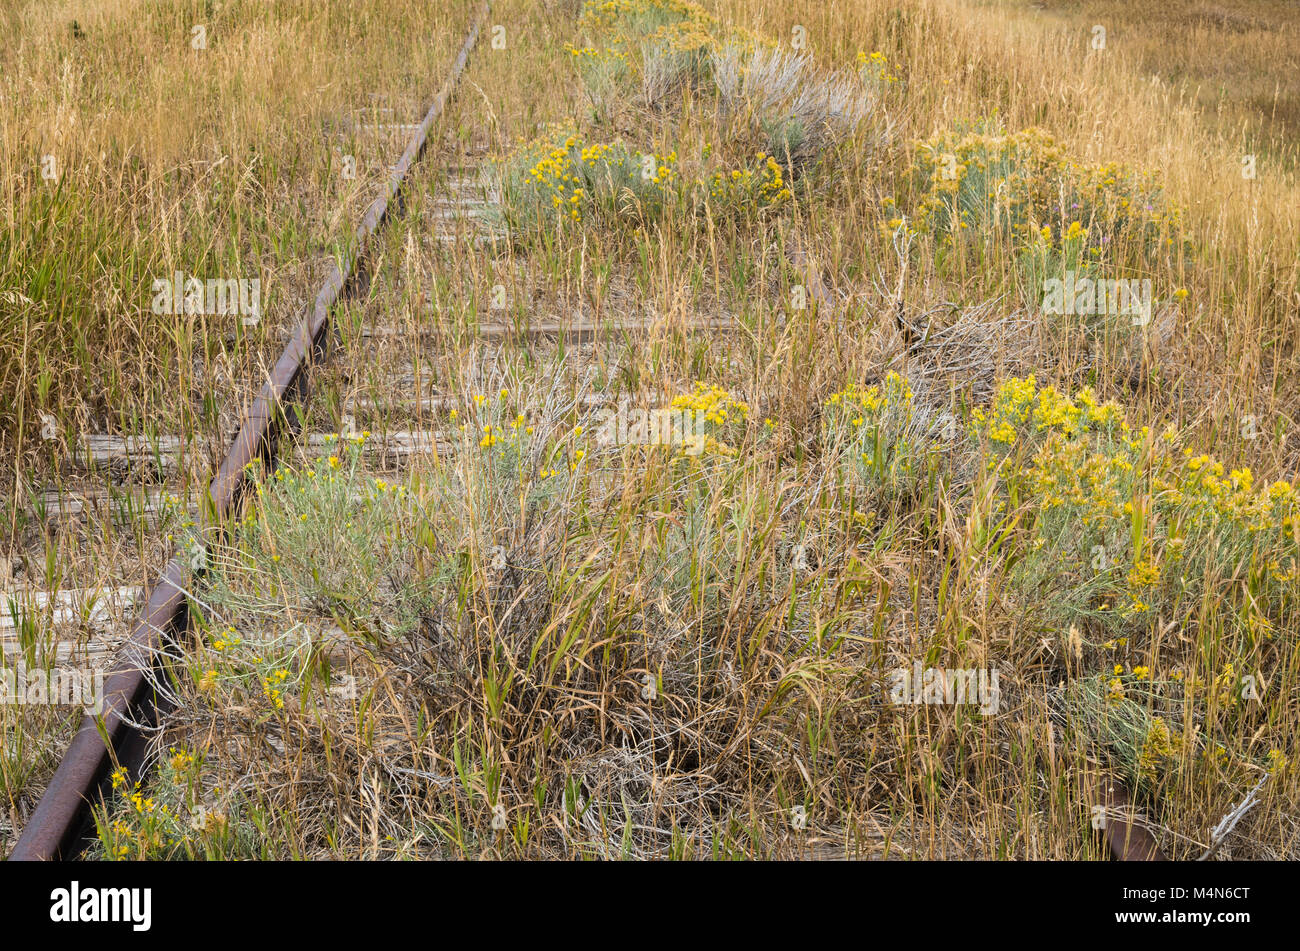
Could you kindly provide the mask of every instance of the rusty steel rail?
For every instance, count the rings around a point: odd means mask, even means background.
[[[135,777],[143,770],[148,741],[141,727],[156,724],[160,713],[166,712],[166,700],[155,692],[150,674],[159,671],[160,648],[183,641],[192,633],[185,586],[190,567],[184,554],[174,554],[157,579],[111,673],[105,678],[102,714],[85,717],[8,860],[14,861],[75,858],[92,830],[91,806],[106,794],[112,770],[119,764]],[[300,325],[294,331],[253,404],[242,417],[241,426],[209,487],[203,527],[221,532],[226,517],[236,509],[248,484],[246,466],[258,458],[273,464],[279,436],[300,426],[296,415],[285,410],[306,398],[310,369],[327,354],[331,309],[338,301],[354,296],[364,276],[362,268],[369,240],[382,225],[400,211],[401,194],[410,171],[425,150],[431,128],[446,106],[487,18],[491,3],[484,0],[448,75],[388,179],[384,192],[372,202],[355,232],[354,244],[333,266]]]
[[[1120,861],[1166,861],[1167,857],[1160,848],[1151,832],[1143,825],[1136,821],[1131,798],[1122,783],[1112,776],[1104,776],[1101,781],[1101,797],[1106,813],[1106,820],[1103,830],[1104,839],[1113,857]]]

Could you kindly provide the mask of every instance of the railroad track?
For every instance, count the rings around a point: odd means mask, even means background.
[[[114,760],[137,778],[143,768],[147,744],[144,729],[156,722],[166,703],[151,686],[150,674],[158,662],[159,650],[169,643],[183,642],[191,634],[186,591],[190,570],[188,555],[174,553],[148,592],[104,682],[102,717],[85,717],[9,858],[13,861],[74,858],[84,846],[91,822],[90,806],[105,794]],[[365,257],[373,237],[401,208],[401,197],[414,165],[425,150],[431,128],[448,102],[485,25],[490,6],[485,0],[476,12],[472,26],[446,78],[395,166],[381,195],[372,202],[358,226],[353,250],[333,267],[242,420],[209,485],[201,525],[219,532],[226,517],[235,511],[248,484],[246,466],[255,460],[275,461],[280,437],[297,429],[297,416],[288,410],[306,397],[311,369],[330,349],[331,308],[355,295],[365,280]],[[188,447],[178,440],[90,439],[78,447],[87,466],[176,465]],[[67,514],[80,514],[97,501],[92,497],[67,506]]]
[[[49,523],[98,515],[118,524],[161,526],[171,520],[189,520],[216,534],[239,507],[247,486],[247,466],[259,458],[269,466],[290,451],[300,456],[318,455],[340,434],[361,429],[370,415],[393,410],[410,426],[379,431],[363,445],[371,466],[400,469],[416,456],[454,451],[455,438],[445,428],[421,426],[456,405],[454,396],[422,383],[419,367],[398,367],[382,389],[355,385],[340,403],[338,432],[305,428],[301,411],[313,376],[342,333],[366,346],[416,338],[436,346],[458,333],[443,326],[336,326],[334,309],[363,295],[370,279],[368,255],[377,233],[402,210],[403,191],[486,23],[490,5],[484,1],[443,85],[420,123],[403,123],[394,109],[378,106],[342,128],[349,135],[409,141],[381,196],[371,204],[357,229],[353,253],[333,267],[227,447],[166,434],[151,437],[87,436],[67,450],[68,461],[87,472],[109,472],[122,487],[38,492],[31,502],[39,522]],[[91,806],[104,796],[115,763],[138,779],[146,766],[147,731],[166,710],[166,701],[151,686],[162,651],[193,636],[188,606],[189,555],[174,553],[150,588],[88,588],[51,594],[35,589],[14,593],[15,608],[0,619],[0,647],[9,655],[26,649],[15,619],[23,612],[41,612],[48,620],[87,626],[139,609],[128,630],[84,645],[56,644],[55,659],[117,657],[105,681],[102,720],[85,718],[10,857],[19,860],[75,858],[91,834]],[[499,200],[472,165],[446,169],[429,217],[436,223],[434,241],[444,245],[487,246],[501,239]],[[665,314],[647,314],[611,322],[588,315],[549,314],[527,322],[491,319],[472,328],[475,337],[499,343],[553,341],[584,346],[602,338],[639,337],[674,324]],[[1149,832],[1134,819],[1126,791],[1114,781],[1102,783],[1100,795],[1112,820],[1104,825],[1104,839],[1117,859],[1163,858]],[[806,275],[810,295],[828,314],[836,306],[812,263],[798,250],[794,262]],[[170,485],[183,473],[216,469],[205,494],[179,493]],[[693,332],[725,331],[734,325],[725,315],[675,323]]]

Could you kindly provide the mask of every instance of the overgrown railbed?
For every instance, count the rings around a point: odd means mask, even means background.
[[[814,56],[736,29],[691,3],[632,0],[595,5],[553,37],[554,62],[572,62],[571,98],[523,93],[499,63],[479,76],[500,115],[459,118],[491,133],[509,245],[482,255],[424,256],[409,234],[393,239],[394,277],[367,314],[403,310],[436,272],[434,323],[459,343],[428,362],[455,409],[438,416],[446,444],[399,475],[370,467],[341,426],[338,447],[306,464],[263,475],[260,501],[198,595],[208,641],[178,666],[158,785],[123,797],[99,825],[105,855],[641,857],[794,856],[1093,857],[1094,779],[1118,772],[1172,854],[1196,857],[1218,820],[1258,784],[1264,799],[1230,841],[1233,856],[1295,855],[1296,492],[1262,432],[1212,423],[1191,329],[1215,299],[1214,250],[1156,173],[1082,155],[1049,107],[988,115],[1001,87],[989,64],[943,73],[926,50],[966,47],[940,15],[869,9],[852,32],[880,48],[822,44]],[[607,324],[645,318],[650,328],[592,347],[490,351],[472,335],[481,320],[531,319],[540,302]],[[1089,280],[1151,280],[1151,314],[1043,312],[1043,280],[1070,271]],[[607,418],[584,401],[701,414],[699,441],[656,445],[639,418],[603,440]],[[979,671],[999,689],[977,703],[900,696],[898,673]],[[980,115],[950,116],[941,82],[983,83]],[[700,313],[734,319],[725,342],[690,329]],[[1237,313],[1277,329],[1258,300]]]

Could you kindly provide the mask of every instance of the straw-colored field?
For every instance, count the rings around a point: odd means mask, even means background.
[[[776,857],[1097,858],[1099,785],[1120,778],[1168,855],[1297,858],[1300,586],[1295,409],[1300,399],[1300,192],[1295,178],[1300,14],[1289,4],[1167,2],[1152,14],[1115,2],[714,0],[502,1],[418,170],[404,215],[376,242],[367,292],[335,313],[341,345],[319,375],[300,443],[261,481],[229,544],[205,549],[193,597],[205,639],[177,659],[155,777],[102,809],[96,855],[109,857]],[[10,663],[113,642],[130,610],[34,609],[31,592],[140,586],[172,546],[197,552],[197,489],[306,300],[444,76],[476,3],[228,3],[6,4],[0,22],[17,41],[0,50],[0,437],[6,449],[4,583],[16,593]],[[76,720],[65,707],[0,706],[0,830],[17,835]],[[155,280],[175,273],[260,282],[262,316],[154,313]],[[55,519],[32,503],[47,489],[118,499],[82,519]],[[95,435],[142,437],[143,449],[87,470],[77,450]],[[177,497],[151,518],[122,502],[152,486]],[[1221,841],[1210,830],[1254,789],[1260,800]]]

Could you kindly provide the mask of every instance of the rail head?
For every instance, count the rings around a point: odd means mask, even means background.
[[[1167,861],[1166,856],[1147,827],[1136,820],[1131,797],[1119,780],[1110,776],[1104,776],[1101,781],[1102,798],[1107,819],[1103,828],[1104,839],[1111,854],[1117,861]]]

